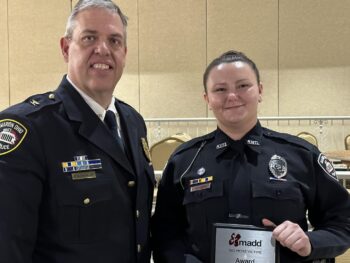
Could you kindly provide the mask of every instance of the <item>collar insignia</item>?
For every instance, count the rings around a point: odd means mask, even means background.
[[[254,140],[248,139],[247,142],[248,145],[253,145],[260,146],[260,142],[256,140]]]
[[[225,142],[217,145],[216,144],[216,148],[217,150],[222,148],[227,147],[227,143]]]

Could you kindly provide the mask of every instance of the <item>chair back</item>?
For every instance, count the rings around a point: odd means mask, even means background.
[[[312,134],[308,132],[301,132],[297,134],[297,137],[299,137],[307,141],[316,146],[318,146],[318,142],[316,137]]]
[[[345,149],[348,150],[350,150],[350,134],[349,134],[345,137],[344,141],[345,145]]]
[[[178,146],[180,146],[182,143],[187,141],[191,139],[191,138],[188,134],[182,133],[178,133],[174,135],[173,135],[153,144],[150,148],[150,152],[154,169],[155,170],[163,170],[170,156]]]

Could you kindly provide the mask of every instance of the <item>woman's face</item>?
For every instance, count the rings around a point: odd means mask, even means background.
[[[258,103],[260,102],[263,88],[261,84],[257,82],[257,78],[252,68],[246,63],[238,61],[237,62],[227,63],[223,63],[215,67],[210,71],[207,82],[207,92],[203,95],[211,111],[212,110],[218,122],[219,128],[223,130],[239,128],[240,130],[249,129],[245,131],[247,132],[257,123],[257,113]]]

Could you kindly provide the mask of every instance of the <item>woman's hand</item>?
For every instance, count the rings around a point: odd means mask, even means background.
[[[285,221],[281,224],[277,226],[271,221],[267,219],[263,219],[262,222],[264,226],[270,227],[274,228],[273,232],[273,236],[282,246],[286,247],[300,255],[300,256],[305,257],[310,255],[312,249],[311,244],[309,238],[298,224],[289,221]]]

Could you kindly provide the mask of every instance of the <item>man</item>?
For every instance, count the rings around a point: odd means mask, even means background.
[[[142,117],[131,107],[113,97],[113,91],[123,72],[127,50],[126,43],[126,32],[127,20],[119,8],[110,0],[79,0],[68,20],[66,34],[60,41],[63,56],[68,65],[68,73],[63,79],[56,91],[30,97],[22,103],[13,106],[0,113],[0,262],[22,263],[26,262],[41,263],[57,262],[72,263],[87,262],[120,263],[135,262],[145,263],[150,261],[149,224],[155,179],[150,161],[146,137],[146,128]]]

